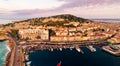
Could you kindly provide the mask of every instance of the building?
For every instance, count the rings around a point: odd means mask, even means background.
[[[36,28],[38,29],[20,29],[18,33],[20,38],[23,39],[35,40],[39,40],[37,39],[42,40],[49,40],[49,30],[47,29],[42,29]]]

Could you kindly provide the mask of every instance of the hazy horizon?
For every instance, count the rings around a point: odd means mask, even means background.
[[[41,17],[41,16],[43,17],[55,15],[64,14],[70,14],[80,17],[89,19],[92,18],[97,18],[101,19],[105,18],[108,19],[110,18],[115,19],[119,19],[120,17],[120,13],[119,15],[120,9],[120,0],[0,0],[0,18],[3,19],[22,19]]]
[[[115,19],[117,18],[113,19],[115,18],[86,18],[88,19],[96,21],[100,21],[109,22],[120,22],[120,19]],[[17,20],[13,19],[0,19],[0,24],[5,24],[15,22],[13,21],[25,20],[27,18],[23,19],[15,19]]]

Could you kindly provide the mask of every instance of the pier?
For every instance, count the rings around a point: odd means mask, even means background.
[[[107,52],[115,56],[120,56],[120,49],[116,49],[112,48],[109,46],[103,46],[102,49]],[[115,45],[118,47],[120,47],[120,45]]]
[[[20,44],[22,47],[27,48],[28,51],[39,50],[44,50],[48,49],[52,51],[54,50],[52,49],[58,49],[63,50],[60,48],[69,48],[74,47],[74,49],[77,45],[79,47],[82,46],[101,46],[99,47],[103,46],[107,46],[109,44],[107,42],[103,41],[95,42],[97,41],[81,41],[77,42],[79,41],[75,42],[58,42],[44,41],[28,41],[30,42],[26,42],[22,44]],[[92,48],[92,51],[95,51],[95,49],[93,50],[93,47],[90,47],[91,50]]]

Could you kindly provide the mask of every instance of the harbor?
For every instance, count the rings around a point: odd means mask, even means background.
[[[36,50],[32,52],[29,53],[29,59],[28,57],[29,61],[25,64],[29,64],[30,62],[30,66],[56,66],[59,61],[61,61],[61,65],[64,66],[81,66],[79,65],[88,66],[104,66],[109,65],[107,66],[112,66],[114,65],[112,64],[117,64],[113,66],[118,66],[120,65],[119,61],[120,59],[119,57],[116,57],[105,52],[104,52],[99,48],[94,46],[94,47],[96,50],[96,52],[92,53],[94,52],[91,52],[88,48],[84,47],[80,47],[81,50],[85,52],[84,53],[83,55],[82,53],[77,51],[76,48],[73,48],[71,51],[70,48],[69,48],[64,49],[63,47],[61,52],[60,49],[54,49],[53,51],[47,50]],[[87,61],[87,65],[86,63]],[[94,60],[91,60],[92,59]]]

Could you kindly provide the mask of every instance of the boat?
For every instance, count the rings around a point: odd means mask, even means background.
[[[51,48],[51,51],[53,51],[53,48]]]
[[[93,46],[89,45],[91,46],[85,46],[92,52],[96,52],[96,50]]]
[[[61,60],[59,63],[58,62],[56,66],[61,66]]]
[[[31,61],[25,63],[27,64],[25,65],[30,66],[31,62]]]
[[[61,52],[62,50],[62,48],[58,48],[60,49]]]
[[[84,54],[84,52],[77,46],[76,45],[76,50],[81,53]]]
[[[70,50],[73,50],[74,47],[70,47]]]

